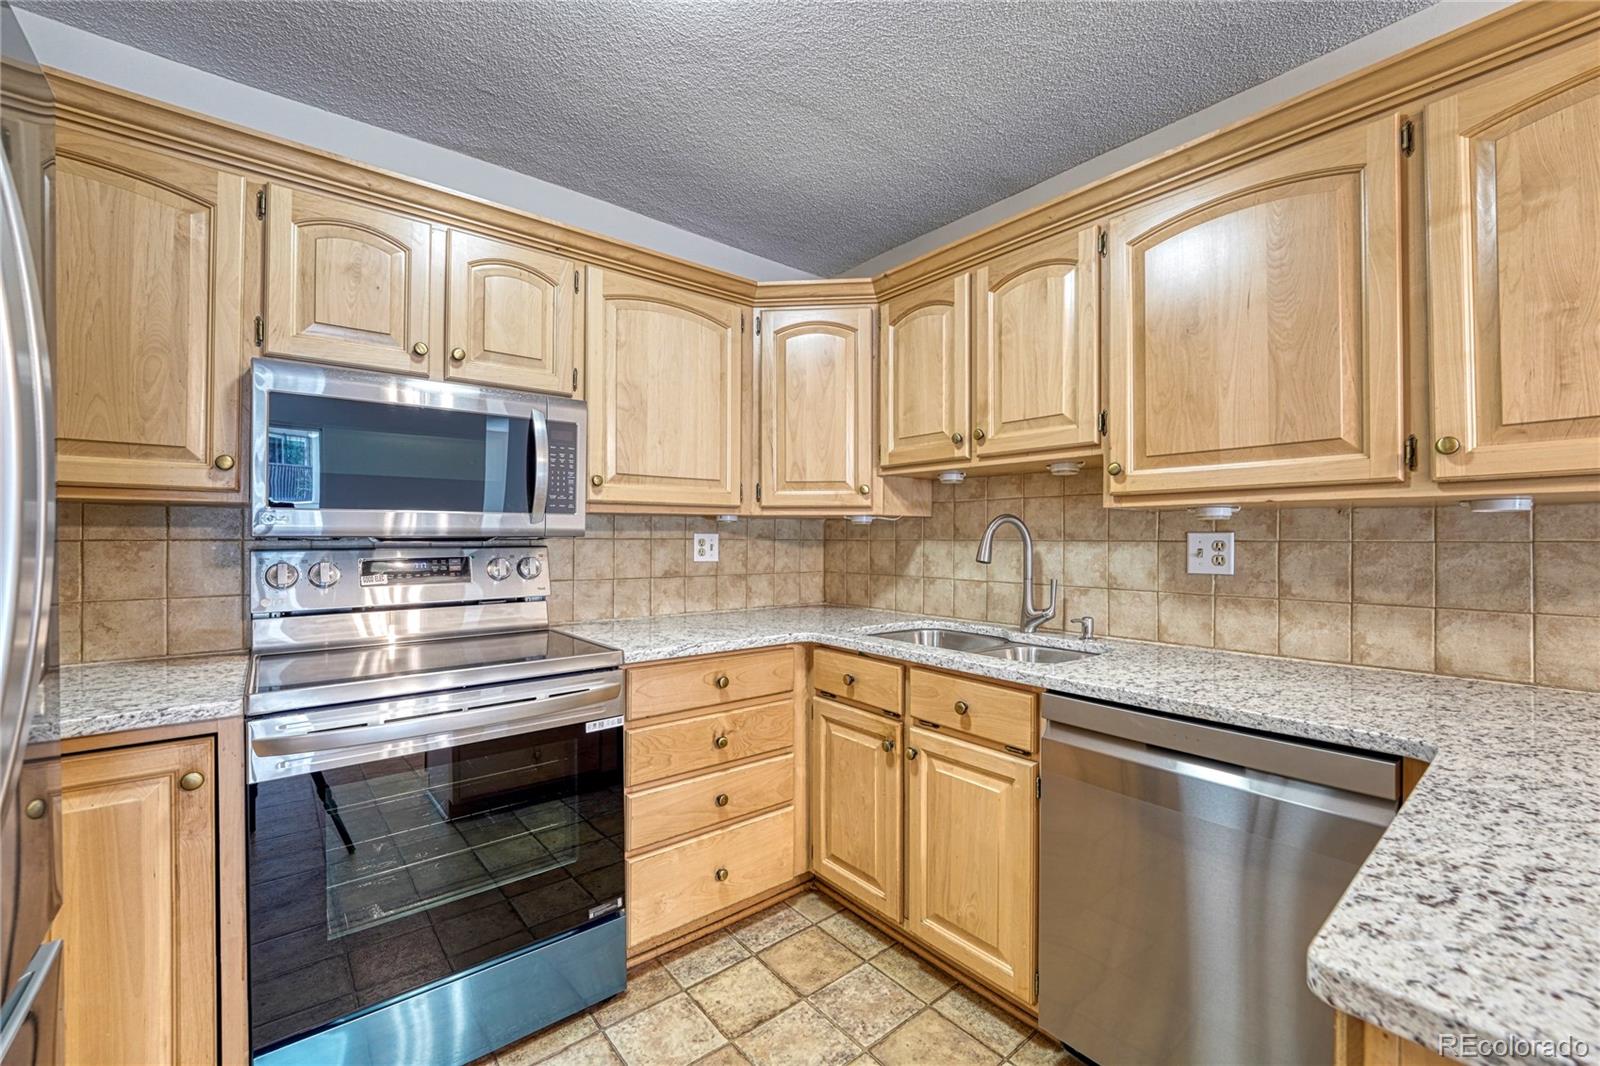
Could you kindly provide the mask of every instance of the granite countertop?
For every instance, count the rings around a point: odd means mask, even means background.
[[[1427,772],[1312,943],[1308,955],[1309,985],[1332,1006],[1432,1048],[1442,1032],[1484,1040],[1467,1062],[1600,1063],[1600,747],[1600,695],[1115,640],[1081,642],[1040,634],[1026,639],[1106,653],[1067,664],[1028,664],[885,640],[871,634],[918,623],[916,616],[853,608],[799,607],[570,625],[567,632],[621,649],[629,663],[798,642],[831,646],[1187,716],[1426,760]],[[1003,635],[1000,627],[929,618],[928,624]]]
[[[64,739],[242,715],[250,656],[241,654],[66,666],[45,676],[46,701],[54,700],[58,712],[53,739]],[[33,740],[52,739],[36,728]]]

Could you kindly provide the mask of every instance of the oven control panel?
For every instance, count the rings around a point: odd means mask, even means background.
[[[543,598],[549,596],[548,549],[541,545],[497,545],[469,547],[431,545],[412,548],[265,550],[251,552],[250,599],[251,615],[295,614],[392,606],[461,603]]]

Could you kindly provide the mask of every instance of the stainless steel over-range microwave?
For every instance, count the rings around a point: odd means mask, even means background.
[[[586,407],[581,401],[527,392],[420,380],[397,375],[261,358],[252,367],[252,426],[251,517],[254,536],[375,538],[549,536],[582,534],[585,519]]]

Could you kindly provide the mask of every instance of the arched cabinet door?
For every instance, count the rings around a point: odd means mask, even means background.
[[[577,263],[565,257],[452,228],[448,238],[446,351],[443,358],[446,379],[502,387],[568,394],[578,391],[578,379],[574,372],[581,325],[576,287]]]
[[[885,301],[881,307],[880,386],[881,467],[887,468],[965,459],[971,456],[969,416],[969,311],[971,274],[964,274],[923,285]]]
[[[1428,106],[1423,124],[1427,181],[1433,473],[1439,481],[1600,473],[1600,35],[1591,34],[1564,48],[1500,71]]]
[[[587,272],[585,341],[588,382],[591,505],[649,504],[737,511],[740,502],[741,358],[744,309],[733,303],[593,266]]]
[[[872,423],[872,315],[870,307],[763,310],[759,355],[761,504],[763,508],[806,507],[872,508],[873,470]]]
[[[1108,486],[1112,495],[1398,482],[1405,478],[1400,115],[1395,114],[1321,136],[1122,212],[1108,220],[1108,363],[1109,385]]]
[[[439,365],[442,321],[443,255],[433,245],[443,243],[443,230],[421,220],[305,190],[272,184],[268,190],[266,227],[265,354],[426,376]]]

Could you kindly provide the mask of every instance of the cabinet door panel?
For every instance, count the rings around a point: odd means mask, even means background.
[[[902,913],[901,880],[902,759],[899,720],[857,709],[822,697],[813,697],[810,785],[812,808],[813,872],[841,892],[892,921],[898,921]]]
[[[979,458],[1082,447],[1098,449],[1099,378],[1097,229],[1092,227],[1055,236],[981,265],[973,276],[977,298],[974,361],[973,431],[975,452]]]
[[[588,284],[586,338],[590,416],[590,470],[603,481],[590,489],[590,503],[651,504],[737,509],[740,501],[741,367],[742,313],[738,306],[661,284],[591,267]]]
[[[910,933],[1003,991],[1024,1002],[1033,1002],[1036,819],[1035,788],[1036,768],[1033,762],[913,726],[906,742],[919,756],[907,762],[907,920]]]
[[[969,456],[969,296],[971,275],[965,274],[925,285],[887,301],[882,308],[880,407],[882,467],[890,467],[963,458]]]
[[[88,1063],[206,1064],[217,1056],[217,973],[214,768],[211,741],[198,739],[72,756],[62,759],[63,905],[52,931],[65,942],[66,1061]],[[181,790],[178,779],[193,770],[209,779],[195,791]]]
[[[765,311],[760,360],[760,428],[762,507],[869,507],[872,476],[871,311],[867,308]]]
[[[577,265],[572,259],[453,229],[448,239],[446,359],[444,365],[446,378],[487,385],[570,394],[577,388],[573,373],[581,323],[575,307],[578,295],[574,288]]]
[[[321,194],[274,185],[268,189],[265,353],[424,376],[437,364],[443,262],[434,252],[434,228],[427,222]]]
[[[56,373],[58,482],[68,485],[230,492],[239,490],[240,467],[220,470],[213,464],[219,455],[239,456],[239,385],[246,360],[242,314],[245,198],[244,179],[183,160],[76,134],[62,140],[55,164]]]
[[[1458,451],[1434,454],[1434,475],[1441,480],[1600,473],[1600,35],[1580,42],[1488,78],[1429,106],[1424,123],[1429,182],[1430,330],[1434,436],[1460,440]]]
[[[1109,303],[1112,443],[1108,456],[1123,468],[1109,483],[1113,494],[1395,481],[1403,479],[1403,411],[1398,116],[1327,135],[1125,212],[1109,221]]]

